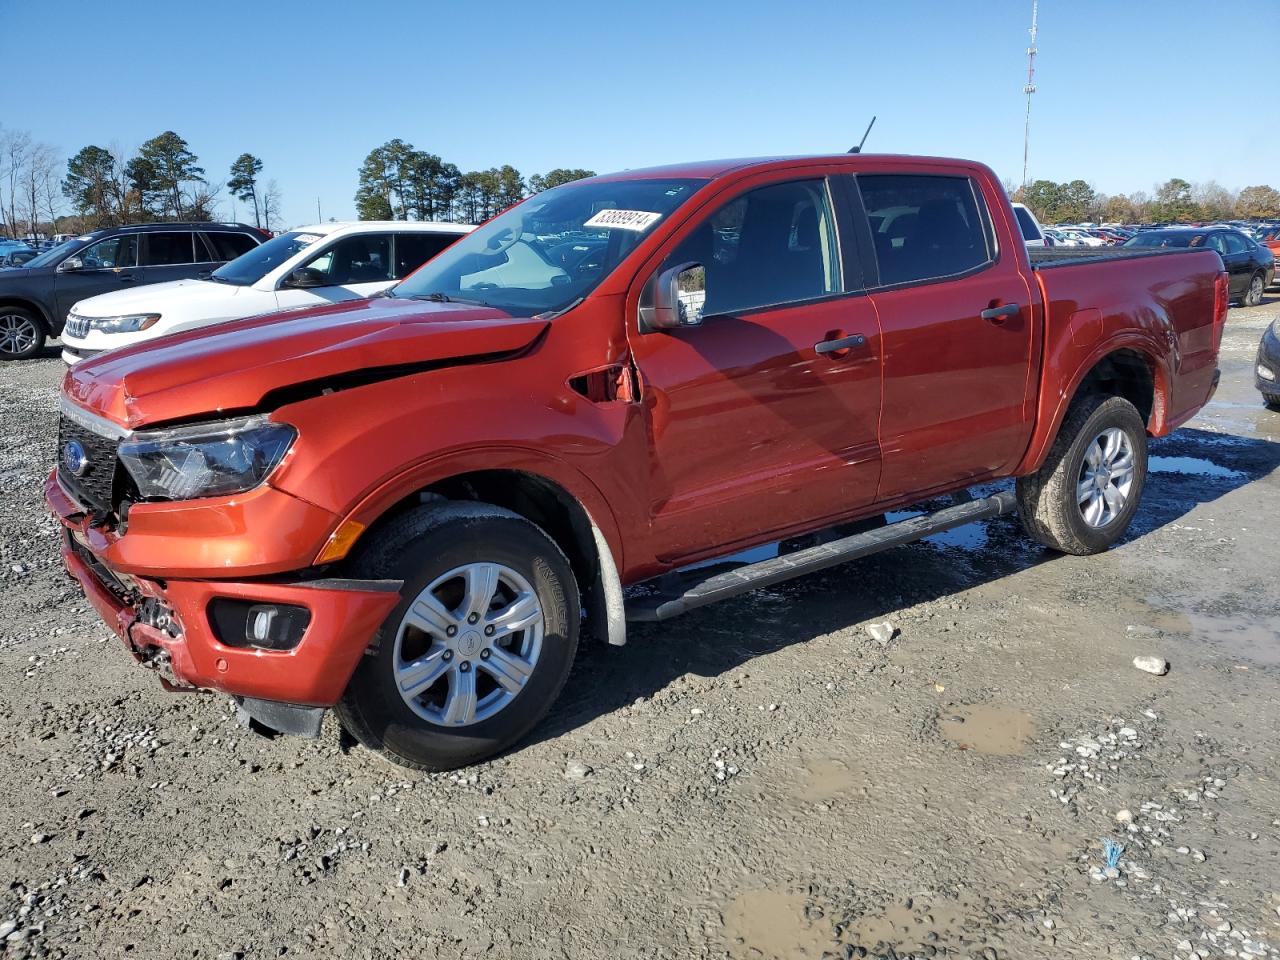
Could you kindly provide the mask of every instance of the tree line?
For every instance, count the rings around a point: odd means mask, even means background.
[[[261,184],[262,161],[248,153],[241,154],[232,164],[226,181],[212,183],[185,139],[169,130],[146,141],[130,154],[115,146],[86,145],[64,164],[55,147],[34,141],[27,132],[0,129],[0,228],[13,237],[66,232],[82,232],[104,227],[151,221],[211,221],[218,217],[217,209],[224,188],[234,198],[249,205],[256,225],[271,230],[281,225],[281,195],[275,179]]]
[[[1048,180],[1039,180],[1010,191],[1013,200],[1025,203],[1043,223],[1101,222],[1136,223],[1198,223],[1236,219],[1263,220],[1280,218],[1280,192],[1268,185],[1254,185],[1235,192],[1213,181],[1194,184],[1182,178],[1173,178],[1156,186],[1152,194],[1140,191],[1128,194],[1107,195],[1097,191],[1088,183],[1079,179],[1061,183]]]
[[[524,178],[517,169],[509,165],[464,173],[454,164],[397,138],[371,150],[359,169],[355,202],[358,217],[363,220],[428,220],[479,223],[534,193],[575,180],[596,175],[591,170],[558,168]]]

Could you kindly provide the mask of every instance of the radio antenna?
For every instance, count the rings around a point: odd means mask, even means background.
[[[867,127],[863,137],[859,144],[851,148],[848,152],[851,154],[857,154],[861,152],[869,134],[877,118],[874,114],[871,120]]]

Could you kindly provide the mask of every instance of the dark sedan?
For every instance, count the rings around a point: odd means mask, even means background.
[[[1146,231],[1135,236],[1124,244],[1124,248],[1159,247],[1176,248],[1209,248],[1219,253],[1229,274],[1229,297],[1238,301],[1245,306],[1258,306],[1262,301],[1263,293],[1274,279],[1275,259],[1270,250],[1242,232],[1228,228],[1199,228],[1179,227]]]

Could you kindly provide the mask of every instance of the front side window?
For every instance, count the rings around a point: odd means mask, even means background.
[[[734,314],[769,306],[819,298],[841,292],[839,259],[832,211],[825,180],[813,179],[777,184],[755,189],[728,202],[695,228],[664,261],[667,267],[696,262],[704,267],[705,302],[702,307],[703,316]]]
[[[562,311],[589,294],[654,228],[694,194],[705,181],[693,179],[581,180],[537,193],[459,240],[391,290],[395,297],[443,298],[479,303],[520,315],[537,315]]]
[[[1220,235],[1223,237],[1227,254],[1235,254],[1246,253],[1248,250],[1248,245],[1243,237],[1239,235],[1230,233]]]
[[[187,264],[197,262],[194,255],[194,235],[190,232],[181,231],[152,233],[144,235],[144,266],[157,266]]]
[[[137,235],[126,235],[106,239],[92,245],[79,254],[85,269],[110,269],[129,268],[138,266],[137,251]]]
[[[463,235],[452,233],[435,233],[408,232],[395,234],[395,279],[400,280],[416,270],[423,264],[457,241]]]
[[[967,177],[920,175],[859,175],[856,179],[870,223],[881,285],[887,285],[938,279],[968,272],[994,261],[995,251],[974,183]]]
[[[390,255],[391,237],[388,233],[351,236],[341,239],[302,265],[323,275],[327,285],[338,286],[387,281],[392,279],[390,268]]]
[[[300,231],[292,231],[276,237],[250,250],[214,271],[211,276],[211,280],[238,285],[250,285],[260,280],[267,274],[323,238],[323,234]]]

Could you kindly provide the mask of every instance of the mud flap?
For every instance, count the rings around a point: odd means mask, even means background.
[[[296,705],[247,697],[234,697],[237,707],[236,720],[251,730],[269,737],[281,734],[295,735],[314,739],[318,738],[327,708]]]

